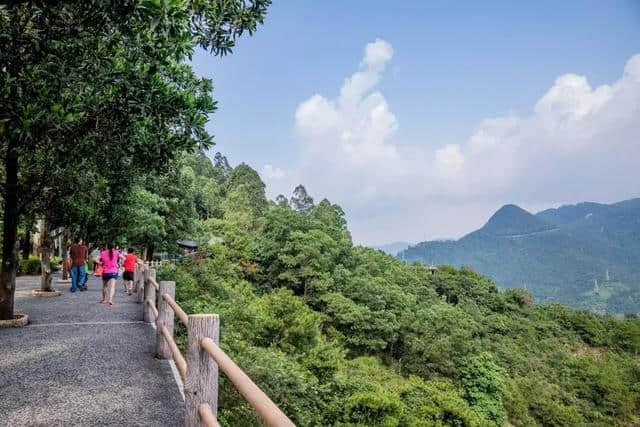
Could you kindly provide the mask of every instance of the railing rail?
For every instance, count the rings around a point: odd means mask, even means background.
[[[201,403],[198,408],[198,413],[200,418],[207,427],[220,427],[220,426],[209,405],[205,403]]]
[[[155,277],[149,277],[148,282],[157,290],[155,291],[159,291],[159,284],[156,282]]]
[[[173,299],[171,296],[165,293],[161,295],[163,300],[171,307],[173,311],[178,317],[181,322],[186,326],[188,325],[188,316],[182,309]]]
[[[187,366],[186,362],[172,336],[169,332],[166,326],[162,325],[160,329],[162,335],[171,349],[172,357],[181,375],[184,377],[187,375]]]
[[[175,282],[156,281],[156,274],[153,263],[138,263],[134,277],[134,286],[138,296],[138,302],[143,303],[145,322],[156,324],[156,357],[163,359],[173,359],[184,383],[185,401],[185,427],[197,426],[220,427],[216,417],[218,402],[218,368],[226,375],[235,387],[267,425],[279,427],[296,426],[278,407],[224,352],[218,345],[219,335],[219,315],[187,315],[175,300]],[[188,343],[186,358],[180,351],[173,336],[174,328],[174,320],[176,316],[187,327]]]
[[[200,343],[201,347],[207,352],[229,379],[244,398],[256,411],[265,422],[271,426],[295,426],[291,421],[278,407],[226,354],[214,341],[209,338],[203,338]]]
[[[152,312],[153,313],[155,318],[157,318],[159,314],[159,313],[156,307],[155,308],[155,304],[152,299],[148,299],[144,302],[149,306],[149,308]]]
[[[142,263],[146,266],[150,268],[155,268],[171,262],[168,260],[155,260],[153,261],[142,261]]]

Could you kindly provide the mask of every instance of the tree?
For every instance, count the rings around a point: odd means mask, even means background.
[[[120,219],[111,233],[115,235],[120,234],[129,244],[144,248],[147,259],[151,261],[155,250],[177,249],[175,240],[189,238],[194,231],[197,218],[195,199],[196,191],[196,178],[191,167],[186,164],[186,158],[183,157],[169,165],[162,175],[149,175],[139,178],[139,182],[128,194],[127,201],[115,214]],[[119,222],[128,224],[124,229],[118,226]]]
[[[213,177],[221,184],[226,184],[230,176],[233,169],[229,164],[227,158],[220,153],[221,152],[216,152],[214,158]]]
[[[238,187],[243,185],[249,196],[251,207],[255,214],[262,212],[267,207],[267,201],[265,193],[265,185],[256,171],[249,166],[243,163],[241,163],[232,170],[227,183],[227,192],[231,192]]]
[[[185,163],[192,168],[195,176],[199,179],[211,179],[215,178],[215,170],[213,165],[211,161],[207,156],[203,150],[198,150],[197,152],[190,154],[186,154]]]
[[[308,195],[306,189],[303,185],[298,185],[294,190],[293,195],[290,200],[291,207],[296,211],[304,213],[309,213],[313,207],[313,198]]]
[[[255,217],[250,193],[249,192],[244,184],[240,184],[229,192],[223,203],[224,211],[224,219],[231,225],[246,233],[255,228],[256,224],[256,215]]]
[[[246,31],[252,33],[265,14],[270,0],[230,1],[221,9],[215,1],[164,2],[148,0],[138,5],[126,0],[99,1],[82,2],[60,1],[57,7],[50,7],[45,1],[13,2],[7,7],[0,7],[0,40],[4,41],[0,55],[0,133],[4,207],[2,268],[0,272],[0,319],[12,319],[17,261],[16,251],[17,227],[24,210],[38,198],[51,170],[73,168],[73,156],[94,156],[101,172],[113,186],[126,182],[123,175],[145,168],[160,167],[182,150],[211,145],[211,139],[204,129],[207,116],[216,107],[209,95],[212,86],[209,81],[197,78],[188,66],[179,63],[199,46],[219,55],[229,54],[237,37]]]
[[[466,358],[460,370],[460,382],[465,392],[465,396],[470,405],[477,413],[482,415],[488,420],[499,426],[503,425],[506,416],[503,405],[503,398],[505,386],[504,370],[500,366],[496,364],[490,353],[485,352]]]
[[[38,200],[44,200],[45,210],[56,198],[44,183],[51,179],[51,171],[70,171],[75,160],[92,154],[116,161],[123,157],[122,149],[115,153],[123,136],[122,131],[132,132],[133,119],[119,116],[131,109],[121,109],[120,101],[130,102],[131,98],[121,90],[132,82],[113,79],[118,74],[125,78],[139,67],[126,52],[118,51],[128,39],[118,32],[118,19],[122,19],[128,24],[132,24],[130,11],[116,7],[110,11],[97,4],[91,4],[88,11],[83,6],[63,5],[59,8],[50,8],[40,4],[25,3],[1,10],[2,22],[1,34],[10,41],[0,60],[3,71],[2,92],[4,100],[2,137],[5,171],[4,200],[5,204],[3,266],[0,288],[0,318],[12,317],[15,270],[14,244],[16,224],[25,209]],[[130,93],[138,98],[145,87],[139,79],[129,86]],[[106,145],[110,155],[105,152],[89,153]],[[103,59],[104,54],[113,54],[113,61]],[[100,163],[117,170],[111,162]],[[95,12],[90,19],[86,19],[87,12]],[[100,136],[112,138],[109,143]],[[132,118],[141,117],[132,111]]]
[[[213,179],[207,179],[200,182],[199,190],[196,196],[197,198],[197,207],[200,217],[206,219],[211,218],[209,217],[221,218],[223,214],[222,204],[224,199],[223,194],[223,188]]]
[[[92,159],[80,157],[75,159],[76,168],[62,169],[54,169],[51,173],[51,182],[57,184],[43,186],[40,197],[34,201],[31,208],[34,212],[38,213],[42,221],[40,252],[41,262],[41,291],[52,291],[51,282],[51,267],[50,260],[54,250],[53,246],[55,237],[61,237],[61,251],[63,255],[63,278],[68,278],[67,255],[68,246],[74,236],[78,236],[86,233],[86,224],[95,219],[99,208],[104,206],[103,196],[105,188],[105,180],[95,172],[96,167],[91,164]]]
[[[339,253],[339,247],[333,239],[321,230],[314,229],[307,232],[295,231],[290,234],[285,245],[282,249],[279,258],[284,267],[278,278],[299,295],[303,295],[306,300],[313,293],[324,293],[330,286],[330,274],[335,264],[335,260]]]

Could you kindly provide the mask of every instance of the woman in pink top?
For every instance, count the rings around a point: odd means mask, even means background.
[[[115,291],[115,286],[118,276],[119,268],[118,264],[120,257],[119,251],[115,250],[115,244],[110,243],[107,250],[102,251],[100,254],[100,261],[103,268],[102,278],[103,282],[102,293],[102,299],[101,303],[106,303],[106,293],[107,285],[109,285],[109,300],[108,304],[111,308],[113,305],[113,298]]]

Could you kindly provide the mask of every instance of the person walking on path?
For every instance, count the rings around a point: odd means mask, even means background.
[[[109,307],[113,307],[113,298],[115,291],[115,287],[118,276],[119,268],[118,263],[120,259],[120,254],[115,248],[115,244],[110,243],[107,250],[102,251],[100,255],[100,261],[103,269],[102,276],[103,285],[102,290],[102,299],[101,303],[104,304],[108,302],[106,301],[107,285],[109,288],[109,299],[108,303]]]
[[[138,257],[134,253],[133,248],[129,247],[127,251],[127,254],[124,259],[123,265],[124,269],[123,278],[125,289],[126,295],[132,295],[133,283],[134,278],[135,266],[138,261]]]
[[[90,255],[91,257],[93,268],[93,274],[98,277],[97,270],[97,269],[99,265],[100,250],[98,245],[96,245],[93,250],[92,250]]]
[[[71,291],[73,294],[78,288],[82,291],[86,290],[86,274],[85,263],[88,257],[88,248],[83,243],[82,238],[76,238],[74,245],[72,245],[70,249],[71,267],[71,276],[72,280]]]

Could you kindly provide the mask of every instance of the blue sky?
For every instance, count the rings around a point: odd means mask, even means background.
[[[627,155],[634,154],[639,141],[633,124],[621,112],[615,125],[605,119],[615,111],[637,108],[637,93],[622,83],[614,96],[604,95],[604,101],[593,101],[591,90],[623,80],[625,66],[640,49],[640,1],[525,2],[323,1],[274,1],[264,24],[253,37],[240,39],[233,54],[220,59],[201,52],[192,60],[197,72],[213,79],[219,109],[211,118],[209,129],[216,137],[217,147],[234,164],[244,161],[263,174],[270,195],[289,193],[300,180],[317,200],[325,197],[345,207],[356,242],[369,244],[400,240],[416,241],[441,237],[457,237],[482,224],[502,203],[515,202],[533,210],[561,203],[589,200],[606,201],[637,195],[631,184],[619,186],[634,175],[632,170],[586,184],[574,171],[591,167],[614,129],[623,129],[621,147]],[[590,114],[600,114],[602,128],[588,134],[589,144],[580,147],[578,156],[553,149],[566,135],[544,128],[546,154],[537,156],[551,160],[555,170],[566,170],[572,176],[545,173],[549,162],[511,158],[525,146],[531,147],[532,122],[550,123],[535,106],[556,87],[554,98],[567,92],[555,80],[569,73],[586,78],[588,91],[580,78],[562,82],[580,93],[579,100],[548,98],[545,104],[558,120],[566,119],[560,104],[582,105],[580,130],[595,119],[582,116],[586,104]],[[313,123],[328,121],[320,130],[295,115],[316,94],[336,108],[338,116],[353,114],[355,118],[336,124],[320,110],[310,112]],[[340,91],[347,79],[360,71],[372,81],[358,96],[356,110],[341,111]],[[504,150],[478,157],[472,136],[494,133],[513,146],[508,156]],[[352,148],[369,154],[349,161],[336,138],[347,133],[358,141]],[[383,137],[368,141],[372,132],[381,129],[375,123],[363,124],[375,105],[384,110]],[[366,61],[365,48],[368,44],[390,54],[373,68]],[[474,165],[482,160],[488,168],[500,168],[507,162],[514,169],[489,178]],[[545,186],[523,185],[525,178],[545,182]],[[501,118],[497,131],[495,123],[485,123],[488,118]],[[614,158],[621,168],[628,168],[623,158]],[[519,124],[503,123],[516,118]],[[544,171],[539,180],[532,175]],[[309,108],[321,105],[311,101]]]

